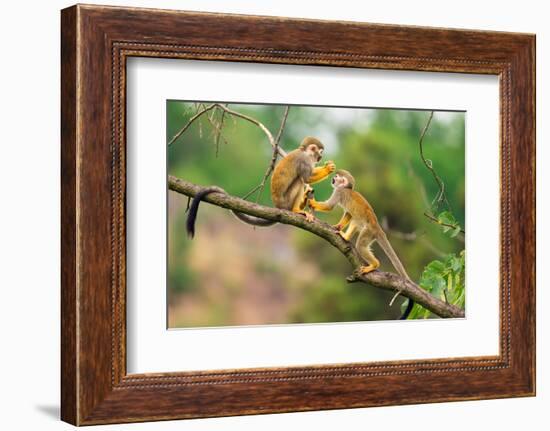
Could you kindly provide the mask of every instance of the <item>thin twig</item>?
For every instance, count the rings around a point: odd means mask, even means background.
[[[446,196],[444,183],[434,170],[432,161],[425,158],[423,150],[423,140],[428,129],[435,112],[431,111],[428,119],[422,131],[419,141],[419,145],[420,153],[422,160],[424,164],[431,173],[435,180],[438,185],[439,190],[431,205],[434,206],[435,202],[438,210],[441,201],[445,201],[449,210],[451,210],[451,207]]]
[[[262,184],[261,183],[257,185],[243,196],[242,199],[247,199],[249,197],[261,188]]]
[[[199,138],[202,139],[203,133],[202,122],[201,118],[198,119],[199,131]],[[195,103],[196,111],[197,114],[200,111],[202,104],[198,103]]]
[[[252,123],[259,127],[264,133],[268,139],[272,147],[276,147],[275,140],[272,134],[266,126],[255,118],[249,116],[233,110],[219,103],[213,103],[205,107],[191,118],[187,124],[175,134],[173,138],[169,141],[168,145],[170,145],[178,139],[190,126],[193,122],[212,109],[217,108],[224,111],[232,116],[240,118]],[[287,153],[278,145],[278,154],[283,157],[285,157]]]
[[[274,170],[278,155],[279,146],[281,137],[286,124],[290,107],[286,106],[284,111],[279,130],[275,139],[275,145],[272,152],[272,157],[269,165],[259,186],[259,190],[256,198],[256,202],[259,202],[260,199],[266,184],[267,180]]]
[[[442,221],[435,217],[431,214],[426,212],[424,212],[424,216],[425,216],[432,221],[442,226],[451,228],[452,229],[457,229],[455,228],[459,225],[454,225],[442,222]],[[465,234],[465,232],[462,228],[458,231],[463,234]]]
[[[216,157],[218,156],[219,152],[219,145],[220,137],[222,137],[224,141],[225,144],[227,144],[227,140],[222,135],[222,130],[226,112],[222,111],[220,120],[218,124],[217,131],[215,139],[216,153]]]
[[[211,113],[211,114],[206,116],[206,117],[210,124],[213,130],[214,141],[216,150],[215,153],[216,159],[219,154],[219,141],[220,135],[227,145],[227,141],[222,134],[222,130],[225,113],[225,111],[221,111],[221,118],[217,123],[215,116],[217,111],[215,108]]]
[[[274,137],[266,126],[258,120],[254,118],[233,110],[220,104],[214,104],[219,108],[223,110],[229,114],[253,123],[261,129],[267,137],[272,147],[276,146]],[[278,147],[278,154],[284,158],[287,154],[282,148]]]
[[[391,228],[388,224],[386,217],[382,217],[380,223],[384,231],[388,234],[396,238],[407,241],[420,241],[432,251],[436,256],[441,258],[446,256],[448,254],[445,253],[437,247],[426,237],[425,233],[417,233],[417,231],[409,232],[402,232]]]
[[[168,147],[169,146],[173,144],[193,123],[195,121],[207,112],[208,112],[216,107],[216,104],[212,104],[208,106],[199,111],[192,117],[191,118],[185,126],[176,133],[168,143]]]
[[[289,112],[290,106],[286,106],[284,111],[283,116],[275,141],[277,145],[279,144],[286,124]]]
[[[442,222],[440,219],[432,214],[435,205],[436,211],[439,211],[439,207],[442,201],[446,203],[448,210],[451,211],[451,206],[446,195],[444,182],[442,180],[436,173],[431,160],[425,158],[423,150],[423,140],[428,129],[434,114],[432,110],[428,119],[422,131],[419,141],[419,147],[421,158],[424,164],[432,174],[439,188],[438,192],[431,203],[429,212],[424,212],[424,215],[433,222],[449,228],[456,229],[458,225],[453,225]],[[425,189],[421,183],[420,186],[421,193],[427,207],[427,197]],[[457,239],[464,242],[464,238],[456,236]],[[464,230],[460,228],[460,233],[465,234]]]

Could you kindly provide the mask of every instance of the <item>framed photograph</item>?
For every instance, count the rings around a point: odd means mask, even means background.
[[[62,344],[61,419],[82,425],[528,396],[535,395],[535,35],[523,34],[81,5],[62,10],[62,75]]]

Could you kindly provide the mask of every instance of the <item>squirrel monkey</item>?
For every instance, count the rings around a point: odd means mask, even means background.
[[[354,190],[355,180],[349,172],[344,170],[337,170],[332,180],[333,193],[326,202],[318,202],[313,199],[309,199],[309,205],[313,210],[329,212],[338,204],[344,211],[344,215],[334,227],[346,241],[350,241],[355,232],[358,231],[356,246],[362,256],[369,264],[359,268],[360,274],[366,274],[377,269],[380,265],[379,261],[374,255],[371,248],[372,242],[377,241],[399,274],[410,281],[410,278],[387,238],[385,233],[379,224],[373,209],[367,200],[358,192]],[[406,310],[400,319],[406,320],[415,302],[409,299]]]
[[[288,210],[304,215],[308,221],[312,221],[315,217],[304,210],[308,200],[308,195],[313,190],[308,184],[314,184],[328,177],[335,169],[334,163],[328,160],[322,168],[315,165],[321,160],[324,149],[324,145],[315,137],[305,137],[298,148],[289,153],[277,163],[271,177],[271,195],[272,201],[276,208]],[[195,196],[189,210],[187,221],[187,231],[191,238],[194,234],[194,227],[200,201],[208,194],[214,192],[224,192],[220,188],[212,187],[203,190]],[[233,211],[234,215],[240,220],[248,224],[264,227],[274,225],[275,221],[268,220]]]

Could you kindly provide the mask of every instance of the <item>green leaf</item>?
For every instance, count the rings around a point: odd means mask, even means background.
[[[457,221],[453,214],[449,211],[442,211],[437,217],[437,221],[441,227],[443,233],[449,233],[452,238],[456,237],[460,233],[462,229],[460,225]]]
[[[448,225],[453,225],[457,224],[456,220],[454,216],[451,212],[447,211],[446,211],[439,213],[438,219],[441,223],[450,224]]]
[[[450,236],[454,238],[455,237],[461,232],[461,228],[458,224],[454,229]]]
[[[426,274],[434,274],[436,275],[442,272],[445,268],[445,264],[442,262],[438,260],[434,260],[428,264],[424,270],[425,275]]]
[[[435,260],[431,262],[424,268],[419,284],[424,289],[433,295],[444,300],[446,295],[448,302],[463,308],[465,303],[465,288],[464,284],[465,262],[465,253],[463,249],[458,255],[449,254],[441,260]],[[417,304],[415,304],[408,319],[431,318],[433,314]],[[404,303],[403,310],[407,307]]]
[[[460,258],[456,257],[451,255],[451,258],[449,259],[448,266],[452,271],[456,273],[460,271],[463,265],[462,264]]]

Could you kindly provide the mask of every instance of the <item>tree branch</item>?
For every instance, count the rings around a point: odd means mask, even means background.
[[[265,187],[267,180],[272,173],[275,167],[276,162],[279,154],[279,145],[282,135],[288,116],[290,106],[286,106],[281,123],[280,127],[274,142],[275,144],[272,151],[272,157],[269,165],[260,184],[253,189],[244,196],[243,199],[247,198],[254,192],[258,191],[256,202],[259,202],[262,193]]]
[[[285,157],[287,154],[283,149],[276,144],[276,141],[269,129],[262,123],[254,118],[233,110],[222,104],[218,103],[212,103],[197,112],[188,122],[188,123],[173,136],[168,143],[168,146],[172,145],[191,125],[195,121],[200,117],[211,110],[216,108],[235,117],[243,119],[256,125],[264,132],[273,148],[277,148],[278,153],[281,157]]]
[[[208,112],[216,107],[216,104],[212,104],[200,110],[192,117],[191,118],[186,125],[175,134],[170,140],[167,145],[169,146],[175,142],[194,122],[196,120],[204,114]]]
[[[385,232],[393,237],[407,241],[419,241],[423,243],[437,256],[441,258],[445,257],[448,253],[445,253],[437,247],[428,239],[424,233],[420,233],[416,231],[408,232],[402,232],[394,229],[389,226],[388,222],[386,217],[381,217],[380,224]]]
[[[426,167],[432,174],[438,186],[439,190],[436,196],[432,202],[432,209],[435,202],[436,208],[438,211],[441,201],[445,202],[449,211],[451,208],[449,202],[446,196],[445,185],[441,179],[437,174],[433,166],[433,162],[430,160],[425,158],[423,148],[423,140],[429,127],[433,117],[435,111],[431,111],[427,121],[421,133],[419,141],[419,149],[421,158],[423,162]]]
[[[442,226],[447,227],[454,229],[458,226],[456,225],[449,224],[441,221],[437,218],[430,214],[426,212],[423,215],[433,222]],[[465,234],[465,231],[462,229],[460,229],[460,233]]]
[[[309,222],[301,215],[286,211],[253,203],[227,194],[220,187],[220,192],[210,194],[205,197],[205,201],[220,207],[295,226],[310,232],[326,240],[343,254],[351,264],[355,272],[348,278],[348,282],[363,282],[378,288],[393,291],[400,290],[402,295],[411,299],[441,317],[452,317],[457,318],[464,317],[464,311],[458,307],[446,303],[431,295],[416,284],[395,274],[379,271],[374,271],[365,275],[359,275],[356,270],[365,263],[353,245],[346,241],[329,225],[319,220]],[[193,198],[204,187],[202,187],[170,175],[168,180],[170,190]]]

